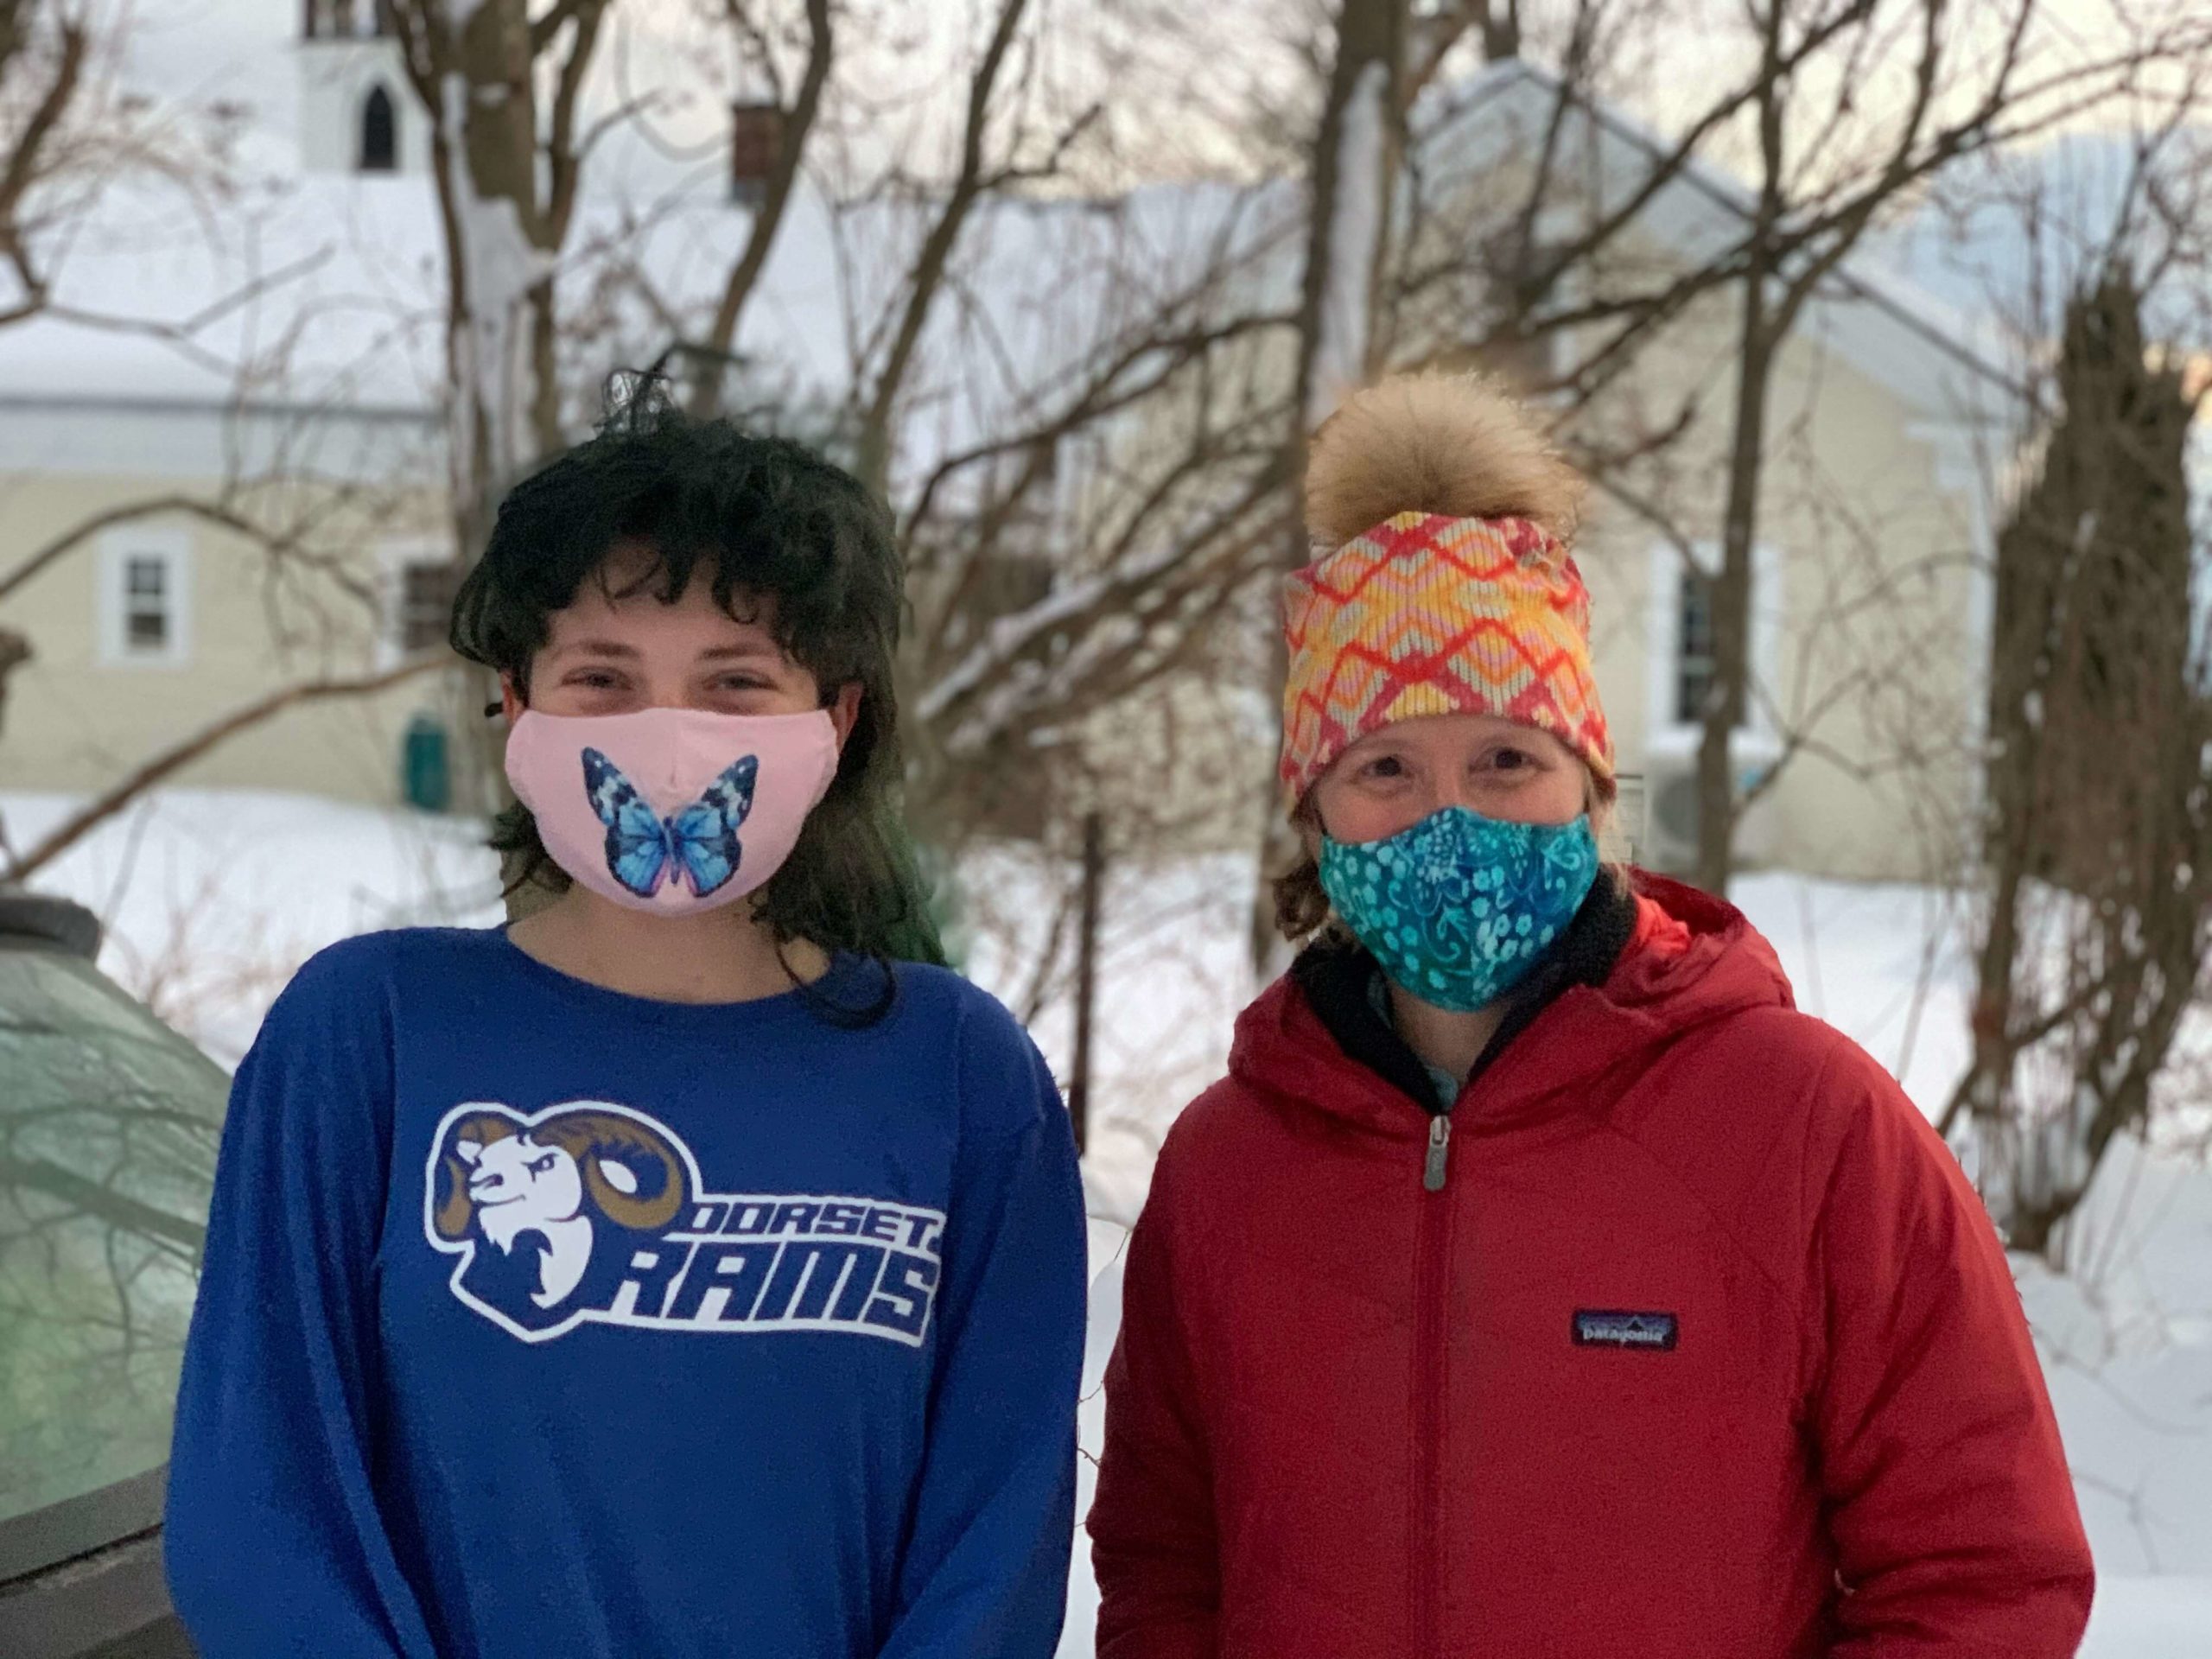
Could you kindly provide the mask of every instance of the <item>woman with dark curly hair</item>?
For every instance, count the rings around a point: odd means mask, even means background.
[[[1360,393],[1316,435],[1306,505],[1319,556],[1289,582],[1283,796],[1307,853],[1278,889],[1283,931],[1306,949],[1240,1020],[1227,1077],[1190,1106],[1168,1136],[1129,1253],[1091,1535],[1102,1594],[1099,1659],[2062,1659],[2084,1630],[2093,1575],[2056,1427],[1999,1239],[1948,1152],[1879,1065],[1844,1036],[1799,1012],[1769,946],[1727,905],[1600,857],[1614,760],[1592,671],[1587,596],[1569,550],[1580,486],[1515,405],[1467,380],[1417,377]]]
[[[401,931],[346,942],[310,961],[274,1007],[234,1085],[177,1418],[166,1547],[175,1605],[208,1659],[497,1659],[1051,1655],[1061,1621],[1072,1519],[1075,1398],[1084,1334],[1083,1215],[1069,1123],[1046,1065],[1004,1008],[944,969],[892,805],[899,771],[893,673],[902,580],[887,512],[853,478],[803,447],[677,414],[648,385],[589,440],[514,488],[455,606],[454,646],[500,676],[514,810],[494,840],[539,900],[505,929]]]

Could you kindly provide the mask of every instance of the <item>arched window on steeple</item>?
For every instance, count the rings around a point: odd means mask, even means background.
[[[358,170],[365,173],[397,171],[397,114],[391,97],[382,84],[372,86],[362,105]]]

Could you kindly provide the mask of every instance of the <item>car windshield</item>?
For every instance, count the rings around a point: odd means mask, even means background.
[[[0,944],[0,1522],[149,1471],[166,1460],[181,1354],[194,1295],[227,1084],[219,1068],[80,959],[55,950]]]

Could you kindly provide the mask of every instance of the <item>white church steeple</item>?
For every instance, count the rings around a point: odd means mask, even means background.
[[[300,140],[303,163],[310,172],[373,175],[423,171],[429,163],[429,125],[406,79],[390,14],[382,0],[302,0],[302,35],[298,48]]]

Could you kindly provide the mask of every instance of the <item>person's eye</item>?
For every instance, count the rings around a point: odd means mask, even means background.
[[[620,677],[609,669],[591,668],[575,671],[563,677],[563,684],[590,690],[612,690],[620,686]]]
[[[715,689],[721,691],[737,693],[771,690],[775,689],[772,683],[759,676],[752,674],[731,674],[718,677],[715,683]]]
[[[1525,771],[1535,768],[1537,763],[1535,756],[1528,751],[1508,747],[1493,752],[1489,763],[1492,770],[1504,772]]]
[[[1367,762],[1361,769],[1361,776],[1380,781],[1395,780],[1406,775],[1402,761],[1396,756],[1386,755]]]

